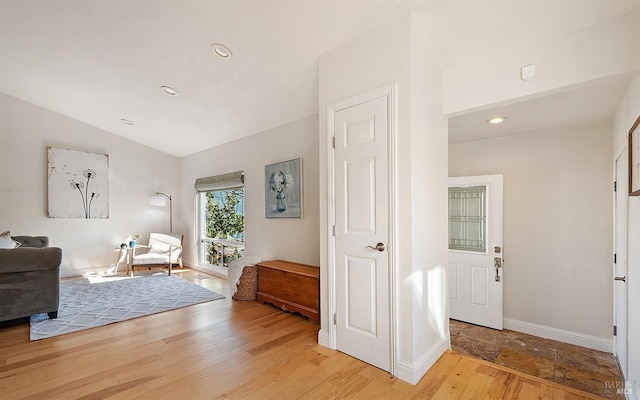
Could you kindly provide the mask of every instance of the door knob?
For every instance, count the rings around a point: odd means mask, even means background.
[[[377,251],[381,252],[385,250],[385,246],[384,243],[380,242],[378,242],[375,247],[371,246],[366,246],[366,248],[370,248]]]
[[[621,281],[626,282],[626,276],[622,276],[624,277],[614,277],[614,280],[617,281]]]

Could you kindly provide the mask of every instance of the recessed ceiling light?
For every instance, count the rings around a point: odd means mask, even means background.
[[[487,123],[492,124],[499,124],[505,122],[507,119],[507,117],[493,117],[491,118],[486,120]]]
[[[161,86],[161,89],[166,93],[169,95],[174,96],[178,94],[177,90],[174,89],[168,86]]]
[[[133,125],[133,122],[127,119],[123,118],[121,118],[121,122],[127,125]]]
[[[230,49],[226,46],[222,44],[218,43],[215,43],[211,45],[211,49],[214,54],[224,59],[228,59],[232,58],[233,55]]]

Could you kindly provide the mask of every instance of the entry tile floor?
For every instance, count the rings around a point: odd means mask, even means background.
[[[623,383],[616,359],[613,354],[508,330],[500,331],[450,319],[451,345],[453,350],[534,376],[611,399],[624,399],[624,395],[616,395],[617,390]]]

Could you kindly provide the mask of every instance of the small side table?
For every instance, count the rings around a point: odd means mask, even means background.
[[[132,265],[134,253],[134,248],[136,247],[128,247],[126,248],[127,254],[127,271],[126,271],[128,276],[133,277],[133,265]]]
[[[128,263],[128,260],[126,260],[126,257],[128,257],[126,252],[127,248],[125,247],[117,247],[113,250],[118,252],[117,258],[115,264],[114,274],[117,274],[118,270],[120,264],[124,261]]]
[[[117,274],[119,266],[124,261],[126,265],[126,271],[129,275],[131,269],[131,276],[132,274],[131,264],[133,253],[133,248],[128,246],[126,247],[118,247],[113,250],[118,252],[118,254],[115,265],[114,274]]]

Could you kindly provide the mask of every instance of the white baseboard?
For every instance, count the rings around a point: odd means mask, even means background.
[[[319,330],[318,335],[318,344],[324,347],[329,348],[330,348],[329,343],[329,339],[328,332],[323,330]]]
[[[440,357],[445,351],[449,349],[449,337],[447,336],[440,341],[413,363],[405,362],[407,361],[397,360],[395,366],[394,375],[398,378],[414,385],[418,383],[418,382]]]
[[[598,337],[579,333],[526,322],[512,319],[505,318],[503,321],[504,328],[507,329],[532,335],[589,348],[610,353],[613,353],[613,338]]]
[[[414,385],[418,382],[440,357],[442,354],[450,348],[449,336],[445,336],[441,341],[437,343],[421,357],[416,362],[412,363],[400,360],[397,360],[394,367],[394,376],[402,380],[410,383]],[[324,330],[320,330],[318,333],[318,344],[327,348],[331,348],[329,344],[329,337],[328,332]]]
[[[112,273],[114,269],[113,264],[108,266],[97,266],[82,268],[64,269],[60,268],[59,277],[62,278],[73,278],[85,276],[99,275],[99,276],[107,274]],[[119,271],[120,273],[126,271],[126,265],[123,269],[122,265]]]
[[[197,271],[207,273],[218,277],[227,279],[228,277],[227,273],[227,269],[223,267],[208,266],[202,265],[196,265],[187,267]]]

